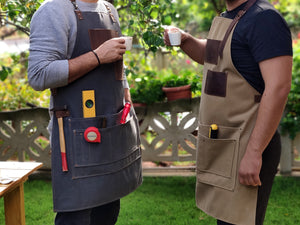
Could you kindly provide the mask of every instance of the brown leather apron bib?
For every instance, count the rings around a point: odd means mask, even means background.
[[[221,17],[216,17],[213,22],[207,41],[206,55],[204,67],[204,75],[202,93],[200,107],[198,140],[197,166],[196,202],[198,207],[208,214],[218,219],[231,223],[241,225],[254,225],[255,221],[257,197],[257,187],[251,187],[240,184],[238,178],[238,171],[240,162],[245,152],[249,138],[254,127],[257,115],[259,105],[260,95],[239,73],[233,65],[231,57],[231,41],[234,28],[236,24],[233,20]],[[218,124],[218,139],[209,139],[209,128],[211,124]]]

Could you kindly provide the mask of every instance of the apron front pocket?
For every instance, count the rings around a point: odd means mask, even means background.
[[[204,125],[200,125],[199,128],[198,140],[197,163],[197,181],[204,183],[229,190],[233,190],[235,185],[237,171],[238,153],[240,130],[239,128],[233,128],[218,126],[218,139],[212,139],[208,138],[209,126]]]
[[[72,173],[73,179],[84,178],[84,177],[104,175],[119,171],[130,165],[141,157],[141,154],[138,139],[138,135],[135,121],[132,115],[129,120],[124,124],[120,124],[110,127],[98,129],[101,139],[100,143],[90,143],[85,140],[84,135],[85,130],[80,127],[76,129],[72,129],[73,132],[72,137],[72,153],[73,169]]]
[[[201,155],[198,160],[199,164],[198,165],[198,170],[204,171],[228,178],[230,178],[232,173],[232,168],[234,155],[235,151],[236,141],[234,140],[227,140],[211,139],[204,137],[199,136],[199,142],[200,146],[202,146],[200,151]]]

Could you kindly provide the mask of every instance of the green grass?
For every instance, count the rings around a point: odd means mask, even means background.
[[[121,210],[117,225],[217,225],[214,219],[200,211],[195,205],[195,177],[145,177],[143,185],[134,192],[121,200]],[[300,206],[300,177],[285,177],[277,176],[275,180],[269,203],[264,225],[295,225],[300,224],[300,218],[299,214]],[[24,184],[25,199],[26,225],[52,225],[54,220],[55,214],[52,210],[52,199],[51,182],[39,180],[29,180]],[[4,220],[3,197],[0,201],[0,225],[5,225]]]

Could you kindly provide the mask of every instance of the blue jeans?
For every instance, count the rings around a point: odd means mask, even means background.
[[[55,225],[114,225],[117,221],[120,209],[120,200],[118,200],[101,206],[89,209],[79,211],[69,212],[58,212],[56,215],[55,221]]]

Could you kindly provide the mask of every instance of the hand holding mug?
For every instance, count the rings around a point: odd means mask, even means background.
[[[164,32],[164,41],[167,46],[180,46],[181,44],[182,34],[185,33],[178,28],[174,27],[169,26],[171,27],[167,27]]]
[[[102,65],[103,64],[115,62],[122,59],[124,54],[126,50],[125,40],[121,38],[114,38],[106,41],[96,49],[95,50],[95,51],[99,58]]]

